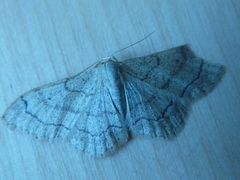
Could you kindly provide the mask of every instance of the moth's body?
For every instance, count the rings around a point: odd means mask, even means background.
[[[124,120],[126,117],[126,101],[124,83],[125,79],[122,75],[122,63],[118,61],[114,61],[110,59],[111,60],[106,61],[101,65],[97,68],[102,69],[98,71],[99,73],[100,71],[99,76],[102,80],[103,84],[104,87],[105,85],[109,94],[114,94],[114,96],[111,96],[111,101],[113,104],[116,110],[122,117]]]
[[[222,66],[210,64],[195,56],[187,46],[182,46],[143,57],[126,60],[122,62],[115,61],[114,59],[109,59],[99,63],[95,66],[73,77],[42,87],[33,90],[23,95],[12,104],[3,115],[3,119],[7,124],[29,132],[37,137],[54,138],[63,138],[68,140],[73,146],[82,151],[97,156],[101,156],[115,151],[115,149],[128,141],[130,135],[134,135],[145,134],[153,137],[158,136],[167,137],[176,133],[182,123],[183,124],[189,104],[195,99],[210,91],[215,85],[221,77],[224,71]]]

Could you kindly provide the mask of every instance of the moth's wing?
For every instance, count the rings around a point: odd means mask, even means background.
[[[223,66],[206,62],[202,59],[195,56],[188,46],[189,45],[181,46],[147,56],[127,60],[123,62],[124,66],[124,71],[130,75],[150,84],[158,88],[159,89],[168,91],[183,98],[188,101],[198,98],[210,91],[214,88],[221,78],[225,71]]]
[[[82,113],[81,121],[78,121],[72,131],[72,135],[70,141],[73,146],[80,150],[85,152],[99,157],[108,154],[114,153],[116,149],[124,144],[128,141],[128,132],[124,118],[124,116],[116,109],[115,102],[113,102],[112,94],[109,92],[107,87],[103,85],[103,87],[98,87],[95,92],[95,96],[89,103],[89,109],[88,107],[83,115]]]
[[[71,144],[75,147],[89,154],[92,154],[96,156],[102,156],[108,154],[112,154],[116,149],[124,144],[128,141],[128,131],[125,120],[124,109],[124,105],[125,103],[119,86],[121,85],[119,77],[115,76],[118,72],[113,69],[108,69],[103,72],[104,79],[101,76],[101,72],[96,78],[101,79],[96,82],[94,96],[88,104],[88,108],[86,108],[84,113],[81,117],[82,121],[78,121],[72,131],[72,136],[70,140]]]
[[[8,125],[24,130],[39,137],[53,138],[58,137],[62,138],[66,137],[73,127],[76,121],[84,108],[86,108],[87,104],[82,102],[88,101],[93,95],[93,89],[88,92],[83,91],[85,87],[95,83],[90,77],[95,75],[93,71],[87,71],[71,78],[64,79],[58,82],[54,83],[34,89],[26,93],[21,96],[7,109],[2,118]]]
[[[110,105],[102,104],[103,103],[110,103],[102,100],[107,97],[100,95],[99,91],[103,92],[102,81],[100,81],[97,68],[93,68],[71,78],[66,79],[59,82],[35,89],[23,95],[12,104],[3,115],[2,119],[9,125],[28,132],[38,137],[53,138],[65,138],[70,141],[70,143],[79,149],[94,155],[100,154],[112,149],[116,146],[124,141],[127,141],[127,136],[121,134],[122,131],[121,126],[122,119],[116,115],[115,108]],[[99,117],[94,115],[97,113],[101,114]],[[98,101],[100,97],[102,101]]]
[[[223,66],[210,64],[201,59],[196,57],[186,44],[185,45],[158,53],[138,58],[126,60],[122,62],[122,72],[126,79],[126,90],[129,107],[129,126],[133,134],[148,134],[154,136],[167,136],[175,133],[177,130],[180,124],[182,124],[187,111],[186,110],[189,104],[193,99],[198,98],[213,89],[222,76],[224,70]]]
[[[153,137],[158,136],[166,137],[176,133],[178,130],[179,126],[183,124],[187,111],[187,106],[185,101],[172,93],[164,90],[160,90],[157,88],[149,84],[127,74],[123,75],[126,79],[125,84],[125,90],[127,105],[127,121],[129,130],[132,135],[136,135],[141,134],[149,135]]]

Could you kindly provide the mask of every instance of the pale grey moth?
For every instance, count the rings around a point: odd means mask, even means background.
[[[209,63],[200,58],[196,57],[187,45],[184,45],[179,47],[137,58],[130,59],[120,62],[111,58],[92,67],[75,76],[38,88],[32,90],[19,97],[6,111],[1,119],[9,125],[27,132],[41,138],[61,138],[70,142],[72,146],[82,151],[95,156],[101,156],[106,154],[115,152],[116,148],[123,145],[128,141],[130,136],[141,135],[148,135],[152,137],[168,137],[176,133],[186,117],[188,108],[191,102],[212,90],[221,78],[224,72],[224,66]]]

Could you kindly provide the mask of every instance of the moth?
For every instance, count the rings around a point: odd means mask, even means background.
[[[80,150],[91,155],[100,156],[115,152],[118,147],[128,142],[130,136],[143,135],[147,135],[153,137],[169,137],[175,134],[183,123],[190,105],[194,100],[199,98],[211,91],[220,80],[225,70],[222,65],[214,64],[209,63],[198,57],[191,51],[188,45],[185,45],[141,57],[130,59],[120,62],[113,58],[110,58],[79,74],[45,86],[34,89],[20,96],[6,111],[1,119],[8,125],[29,133],[34,135],[39,138],[46,138],[50,139],[57,138],[66,139],[71,145]]]

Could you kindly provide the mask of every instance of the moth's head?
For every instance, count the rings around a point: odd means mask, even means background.
[[[99,61],[98,60],[97,64],[93,67],[96,68],[104,64],[109,63],[120,62],[113,56],[109,56],[111,57],[106,57]]]

